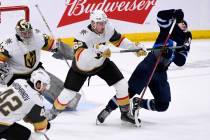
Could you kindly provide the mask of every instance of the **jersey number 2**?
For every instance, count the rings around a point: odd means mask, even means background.
[[[22,102],[21,101],[18,97],[19,96],[16,96],[12,93],[16,93],[12,90],[14,89],[9,89],[4,92],[0,94],[0,111],[4,116],[8,116],[11,111],[15,111],[16,110],[22,106]],[[9,97],[11,96],[11,99],[7,100],[5,100]]]

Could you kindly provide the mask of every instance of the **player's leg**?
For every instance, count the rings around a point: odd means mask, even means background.
[[[142,99],[139,105],[140,107],[148,110],[162,112],[167,110],[169,106],[170,100],[171,102],[171,97],[170,88],[169,84],[167,80],[167,76],[166,72],[158,73],[160,72],[156,73],[155,72],[154,76],[149,85],[149,87],[154,98],[155,99]],[[139,100],[140,99],[137,98],[133,99],[133,102],[139,102]]]
[[[50,85],[51,85],[49,90],[47,91],[46,92],[44,95],[47,100],[52,103],[55,101],[60,94],[61,92],[64,88],[64,84],[62,80],[61,80],[57,77],[49,72],[47,72],[49,75],[51,80]],[[67,108],[71,110],[76,110],[78,104],[81,97],[82,96],[78,93],[77,93],[74,99],[68,103]]]
[[[129,98],[131,98],[136,94],[140,94],[146,84],[146,81],[150,71],[146,70],[148,69],[146,63],[143,61],[138,65],[132,74],[128,82],[129,87],[128,90],[129,94]],[[103,123],[106,118],[111,112],[117,108],[118,108],[117,99],[115,95],[108,103],[104,109],[99,113],[98,118],[101,118],[98,120],[102,120],[99,122]]]
[[[14,123],[14,124],[9,127],[9,128],[4,131],[0,133],[0,138],[4,138],[8,140],[28,140],[31,134],[31,131],[27,128],[17,123]],[[37,140],[39,140],[38,138]]]
[[[69,70],[64,84],[64,88],[61,92],[60,94],[54,102],[53,108],[51,109],[49,113],[47,113],[46,117],[50,120],[54,119],[57,115],[67,107],[68,103],[74,99],[76,95],[79,91],[86,80],[87,79],[87,75],[82,74],[75,71],[71,68]]]
[[[122,74],[115,64],[111,61],[108,61],[106,66],[100,71],[97,74],[100,78],[104,79],[109,86],[114,86],[116,90],[117,104],[119,105],[121,113],[121,120],[126,121],[131,123],[135,123],[133,116],[131,116],[130,111],[130,104],[128,94],[128,86],[127,82],[124,78]],[[104,113],[105,115],[107,114],[102,112],[109,111],[105,109],[101,111],[97,117],[97,118],[99,122],[103,122],[103,118],[105,118],[108,116],[103,116]],[[109,114],[110,112],[106,113]]]

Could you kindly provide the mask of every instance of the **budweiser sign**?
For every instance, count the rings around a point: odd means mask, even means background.
[[[67,0],[67,7],[58,25],[58,27],[60,27],[86,20],[89,18],[89,14],[96,9],[98,9],[102,10],[107,14],[109,18],[114,19],[130,22],[136,23],[143,24],[147,17],[150,11],[155,4],[157,0]]]

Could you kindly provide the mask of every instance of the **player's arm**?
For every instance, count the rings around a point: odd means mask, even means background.
[[[49,51],[51,51],[56,48],[56,43],[55,39],[51,36],[44,34],[43,33],[44,44],[42,48],[42,50]]]
[[[13,76],[10,65],[9,66],[7,62],[11,57],[8,50],[5,48],[3,47],[8,47],[4,45],[10,45],[8,44],[2,44],[4,43],[3,41],[0,45],[0,84],[4,85],[7,84],[7,83],[11,78]]]
[[[184,14],[182,10],[180,9],[175,10],[177,9],[169,9],[171,10],[167,10],[159,11],[157,15],[157,21],[160,28],[170,28],[170,25],[171,27],[173,21],[172,20],[172,19],[176,19],[178,23],[179,22],[182,20],[183,20],[184,16]]]
[[[5,44],[6,45],[8,44],[4,42],[1,42],[0,47],[0,62],[3,62],[1,63],[6,62],[7,62],[11,57],[8,50],[5,48]]]
[[[24,119],[25,122],[29,122],[33,124],[35,131],[36,132],[44,132],[49,129],[50,124],[49,123],[45,116],[44,117],[45,112],[44,108],[38,105],[34,105],[30,111]]]
[[[188,54],[190,50],[190,46],[192,38],[191,32],[188,31],[186,34],[186,38],[184,44],[183,43],[183,48],[177,49],[175,52],[175,57],[173,61],[177,66],[183,66],[185,64]]]
[[[74,51],[74,56],[77,62],[78,61],[79,61],[81,55],[85,55],[89,52],[86,51],[88,48],[87,44],[85,42],[78,40],[75,38],[74,41],[74,47],[73,45]]]
[[[114,32],[112,36],[109,41],[115,46],[120,48],[127,49],[143,49],[141,50],[138,52],[137,51],[137,56],[141,56],[146,55],[146,51],[144,46],[140,43],[136,43],[131,41],[121,34],[119,33],[115,30],[114,31]]]

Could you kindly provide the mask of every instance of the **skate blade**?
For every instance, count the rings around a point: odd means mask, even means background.
[[[134,115],[132,109],[133,111],[133,101],[131,99],[130,106],[130,112],[133,117]],[[133,98],[132,97],[132,99],[133,99]]]
[[[96,125],[101,125],[102,124],[97,118],[96,121]]]
[[[136,127],[136,125],[130,122],[125,121],[121,120],[121,125],[124,127]]]
[[[135,111],[134,115],[135,123],[136,127],[141,127],[141,121],[140,123],[138,117],[139,113],[139,109],[138,109],[136,110]]]

